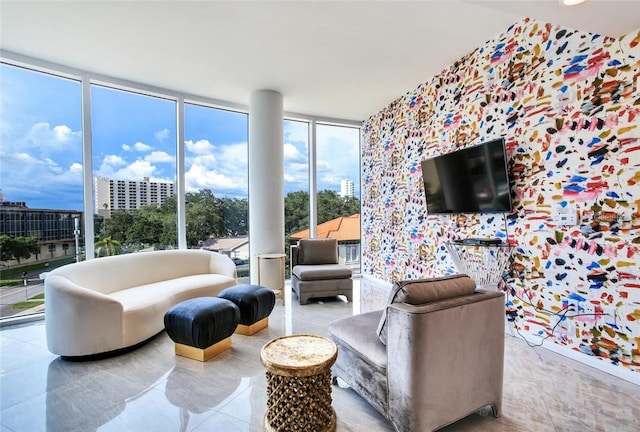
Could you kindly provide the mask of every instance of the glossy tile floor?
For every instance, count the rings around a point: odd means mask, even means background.
[[[359,303],[346,303],[338,299],[327,299],[300,307],[295,300],[283,307],[279,301],[270,318],[270,327],[251,337],[233,336],[233,348],[204,363],[174,356],[172,341],[163,333],[136,351],[110,359],[81,363],[65,362],[47,351],[43,321],[2,328],[0,332],[0,431],[221,431],[261,431],[266,402],[266,378],[259,357],[261,347],[272,338],[293,332],[326,335],[329,321],[352,314]],[[542,348],[529,348],[522,339],[506,336],[503,416],[498,419],[474,414],[441,430],[448,431],[640,431],[640,387],[571,360]],[[391,425],[352,390],[333,386],[333,403],[338,419],[337,431],[393,431]]]

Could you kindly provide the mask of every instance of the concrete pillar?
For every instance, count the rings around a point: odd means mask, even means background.
[[[279,92],[268,90],[256,90],[250,95],[249,116],[249,241],[251,260],[251,284],[258,284],[258,254],[284,253],[284,185],[283,98]]]

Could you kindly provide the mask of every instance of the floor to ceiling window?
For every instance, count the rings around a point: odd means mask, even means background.
[[[309,183],[309,123],[305,121],[284,120],[284,187],[285,195],[284,199],[285,217],[285,232],[286,274],[289,275],[291,236],[302,231],[309,229],[310,210]]]
[[[360,177],[359,172],[360,132],[359,128],[329,124],[287,120],[284,125],[285,135],[285,229],[287,254],[291,253],[289,247],[300,239],[311,237],[332,237],[338,240],[339,256],[340,262],[348,266],[357,274],[360,270]],[[312,157],[315,153],[315,166],[310,165]],[[313,123],[314,133],[310,134],[309,130]],[[313,220],[317,221],[314,228],[310,226]],[[309,135],[313,135],[315,139],[309,142]],[[315,201],[316,206],[310,205]]]
[[[177,244],[176,157],[176,101],[96,85],[91,85],[91,115],[95,210],[97,214],[95,221],[95,249],[97,257],[137,251],[175,248]]]
[[[40,312],[43,308],[41,275],[58,265],[115,254],[180,247],[203,247],[224,252],[236,262],[239,277],[249,277],[248,164],[248,116],[242,107],[219,109],[219,103],[202,98],[190,98],[187,103],[175,92],[104,77],[94,77],[92,73],[56,66],[35,59],[31,62],[2,57],[0,122],[2,186],[0,193],[0,228],[2,318],[10,314]],[[312,117],[297,116],[284,120],[285,252],[290,254],[291,235],[306,231],[308,237],[327,220],[359,214],[359,128],[316,123]],[[341,258],[347,263],[359,263],[359,237],[342,244]],[[184,203],[185,219],[179,216]],[[185,196],[176,195],[184,186]],[[177,142],[184,135],[184,143]]]
[[[2,178],[0,194],[0,248],[1,254],[0,317],[7,317],[42,312],[45,304],[41,274],[57,266],[72,262],[84,247],[82,239],[75,240],[76,223],[80,224],[83,207],[81,84],[76,80],[2,63],[0,67],[0,143],[0,170]]]
[[[321,237],[332,236],[338,239],[339,258],[340,262],[348,266],[357,274],[360,270],[360,128],[321,124],[317,124],[316,131],[317,221],[317,235]],[[325,224],[338,218],[340,223]],[[331,227],[331,233],[327,232],[327,226]]]
[[[233,259],[236,265],[238,278],[249,278],[248,185],[248,121],[247,114],[187,103],[185,107],[185,180],[186,192],[185,207],[187,246],[203,248],[224,253]]]

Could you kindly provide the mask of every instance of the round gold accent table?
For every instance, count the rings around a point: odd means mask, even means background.
[[[261,361],[267,370],[267,411],[264,418],[265,431],[289,432],[296,431],[331,432],[336,430],[336,415],[331,403],[331,367],[337,358],[337,347],[332,341],[324,337],[307,334],[295,334],[274,339],[265,344],[261,351]]]

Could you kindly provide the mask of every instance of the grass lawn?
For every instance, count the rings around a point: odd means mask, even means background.
[[[12,309],[29,309],[43,304],[45,302],[41,301],[23,301],[25,302],[21,302],[15,303],[9,306]]]
[[[44,262],[26,264],[26,265],[0,269],[0,286],[13,286],[23,283],[21,276],[24,271],[29,272],[43,270],[41,271],[51,270],[62,265],[65,265],[73,262],[74,258],[75,257],[70,256]]]
[[[40,293],[29,298],[29,300],[15,303],[9,306],[12,309],[27,309],[35,307],[44,304],[44,293]]]

